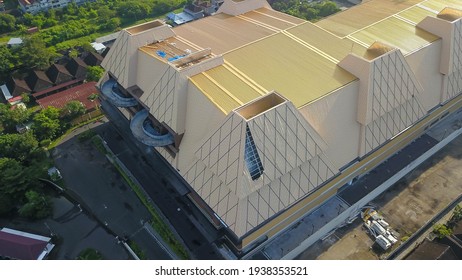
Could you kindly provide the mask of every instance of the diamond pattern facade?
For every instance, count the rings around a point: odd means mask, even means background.
[[[458,20],[454,25],[454,33],[452,53],[452,67],[453,65],[452,71],[446,78],[445,82],[446,86],[445,101],[449,100],[458,95],[462,90],[462,20]]]
[[[301,116],[296,108],[290,103],[287,102],[267,112],[250,120],[248,124],[254,138],[258,152],[262,158],[263,165],[265,169],[265,176],[263,176],[263,184],[267,184],[292,170],[320,153],[327,146],[317,134],[314,129],[309,126],[305,119]]]
[[[152,89],[147,90],[146,93],[141,96],[140,100],[150,109],[150,113],[158,120],[161,122],[165,122],[168,125],[172,126],[173,114],[174,110],[173,110],[175,95],[177,71],[171,67],[168,67],[158,82],[154,85]]]
[[[369,97],[371,100],[368,107],[369,112],[372,118],[370,123],[365,126],[365,132],[364,151],[367,153],[378,147],[391,138],[410,126],[426,114],[419,100],[420,87],[400,51],[394,51],[372,62],[371,75],[372,79],[370,89]]]
[[[236,223],[239,219],[237,213],[239,199],[230,189],[226,187],[220,179],[214,174],[199,160],[192,165],[192,166],[186,173],[184,177],[202,198],[227,224],[232,229],[236,228]]]
[[[210,136],[198,150],[195,155],[199,159],[224,183],[224,185],[229,187],[232,192],[239,196],[239,192],[238,187],[240,178],[245,164],[244,161],[244,150],[245,142],[246,124],[243,118],[233,112],[225,120],[220,128]]]
[[[103,61],[101,65],[104,69],[112,73],[118,80],[119,84],[124,85],[128,82],[128,61],[126,57],[128,53],[129,35],[126,31],[121,31],[119,36]]]
[[[197,160],[185,173],[184,177],[205,201],[237,235],[241,236],[258,226],[269,218],[290,206],[294,202],[307,195],[336,173],[323,151],[326,145],[315,131],[299,114],[296,108],[289,101],[277,106],[247,121],[237,113],[231,113],[223,122],[222,126],[210,136],[205,141],[195,153]],[[251,133],[256,150],[260,158],[264,173],[258,178],[252,179],[250,172],[245,163],[245,145],[247,132]]]

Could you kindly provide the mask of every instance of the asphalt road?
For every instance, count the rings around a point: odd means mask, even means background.
[[[56,246],[51,252],[49,259],[68,260],[66,259],[75,260],[84,249],[91,248],[95,249],[101,253],[104,259],[121,260],[132,259],[126,250],[109,232],[94,219],[88,216],[86,212],[82,212],[79,208],[64,197],[59,196],[52,199],[53,207],[53,216],[43,220],[33,221],[17,218],[11,221],[4,220],[0,220],[0,226],[10,227],[14,229],[50,237],[54,235],[58,238],[53,239]]]
[[[135,139],[130,139],[130,135],[126,134],[123,138],[111,123],[107,123],[98,127],[95,131],[103,137],[113,152],[124,164],[137,179],[149,195],[153,201],[161,210],[163,215],[167,217],[168,221],[175,229],[192,254],[192,258],[197,259],[222,259],[221,255],[217,252],[213,243],[219,236],[217,232],[212,227],[202,216],[186,197],[180,195],[175,189],[185,189],[184,184],[164,161],[160,159],[158,155],[146,148],[144,156],[137,146],[130,143]]]
[[[92,213],[102,225],[108,228],[118,236],[128,238],[143,248],[148,259],[171,259],[167,253],[156,243],[153,237],[147,234],[140,234],[140,231],[145,231],[143,224],[150,216],[149,212],[139,200],[135,193],[126,184],[122,177],[103,155],[98,151],[94,147],[90,142],[80,143],[75,136],[62,143],[53,150],[53,155],[56,166],[60,169],[67,188],[71,190],[75,197],[82,201],[82,205]],[[105,256],[110,260],[113,256]]]

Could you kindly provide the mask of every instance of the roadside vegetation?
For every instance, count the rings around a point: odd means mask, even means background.
[[[23,72],[33,69],[45,69],[59,57],[66,54],[71,56],[81,50],[88,51],[92,50],[90,43],[98,37],[118,31],[122,28],[153,19],[185,5],[186,0],[98,0],[78,7],[74,2],[61,9],[53,9],[33,15],[28,13],[22,14],[19,10],[13,15],[0,13],[0,85],[11,72],[18,70]],[[7,48],[5,44],[11,37],[23,37],[24,43],[21,47]],[[31,34],[27,30],[36,26],[39,31]],[[94,80],[98,73],[90,72],[90,80]]]
[[[275,10],[279,11],[301,18],[311,21],[316,21],[320,19],[328,16],[340,11],[338,7],[335,2],[329,1],[313,1],[301,0],[270,0],[268,1]]]
[[[462,207],[458,204],[453,211],[453,213],[449,221],[445,224],[435,224],[433,228],[433,233],[440,239],[441,239],[452,234],[453,232],[454,227],[462,220]]]
[[[48,169],[53,165],[47,154],[47,147],[68,129],[70,119],[82,113],[81,104],[70,103],[61,110],[54,107],[49,107],[39,111],[22,107],[11,107],[10,105],[0,104],[0,216],[18,215],[32,220],[45,218],[52,213],[52,205],[50,197],[39,178],[48,178]]]
[[[76,259],[79,260],[103,260],[104,258],[100,252],[95,249],[91,248],[88,248],[79,253]]]

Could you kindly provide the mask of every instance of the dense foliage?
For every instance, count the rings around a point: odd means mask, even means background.
[[[90,81],[99,81],[99,80],[102,76],[104,73],[104,69],[100,66],[89,66],[87,69],[87,80]]]
[[[0,82],[4,82],[5,78],[14,70],[22,68],[44,70],[50,66],[59,55],[51,48],[47,48],[43,40],[38,36],[30,36],[32,37],[25,38],[21,47],[9,48],[4,45],[0,45]]]
[[[0,83],[4,82],[7,77],[14,71],[18,69],[46,69],[58,55],[57,51],[63,53],[70,50],[69,56],[76,56],[77,52],[72,49],[78,46],[87,51],[91,48],[90,44],[95,38],[133,24],[138,21],[159,16],[184,5],[185,0],[99,0],[79,6],[74,3],[69,4],[66,8],[51,10],[33,15],[28,13],[17,17],[7,14],[0,14],[0,35],[5,34],[9,37],[22,37],[25,41],[23,46],[10,49],[4,45],[0,45]],[[32,27],[39,27],[39,32],[32,35],[27,33],[27,29]]]
[[[10,15],[1,15],[0,20],[0,34],[13,31],[18,32],[23,32],[32,27],[38,27],[40,30],[39,35],[48,46],[53,46],[64,41],[92,35],[98,32],[111,32],[116,30],[122,26],[127,26],[139,20],[161,15],[180,7],[185,4],[185,0],[109,0],[105,1],[99,0],[79,6],[72,2],[68,6],[61,9],[51,10],[34,15],[27,13],[17,19]]]
[[[340,11],[340,10],[334,2],[330,1],[326,1],[288,0],[269,0],[269,2],[274,9],[297,17],[312,21],[318,20],[321,18],[326,17]]]
[[[84,105],[80,101],[76,100],[72,100],[67,103],[61,111],[63,115],[65,118],[70,120],[82,115],[86,112],[86,109]]]
[[[12,108],[10,105],[0,104],[0,216],[16,213],[25,218],[38,219],[48,216],[52,210],[52,204],[41,183],[37,178],[46,178],[50,163],[42,147],[48,145],[63,133],[68,126],[65,120],[83,113],[85,109],[81,103],[72,101],[61,110],[53,107],[49,107],[38,112],[32,112],[21,107]],[[25,126],[24,124],[32,128],[22,133],[17,133],[17,126]]]

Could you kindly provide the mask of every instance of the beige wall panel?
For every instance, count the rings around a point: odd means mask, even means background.
[[[442,19],[430,17],[427,17],[416,26],[425,30],[442,38],[442,42],[440,68],[440,72],[444,74],[448,74],[452,68],[451,56],[452,58],[451,48],[452,34],[452,27],[450,23]]]
[[[175,97],[173,115],[171,127],[179,134],[184,133],[185,129],[186,121],[187,104],[188,94],[188,85],[190,82],[189,77],[196,74],[222,64],[223,62],[223,58],[217,56],[198,63],[191,66],[183,69],[179,71],[180,73],[177,77],[177,81],[175,89]]]
[[[210,170],[223,181],[224,185],[231,189],[235,195],[240,196],[240,186],[237,179],[241,177],[244,166],[244,143],[246,125],[242,117],[234,113],[228,116],[217,130],[213,130],[204,138],[203,142],[198,148],[195,153],[195,156],[201,160]],[[231,137],[235,133],[240,134],[240,138]],[[236,142],[231,143],[230,139],[236,139]],[[203,148],[210,152],[204,152]]]
[[[129,34],[125,31],[121,31],[121,32],[108,53],[104,59],[101,64],[102,67],[113,74],[120,83],[125,80],[127,64],[128,43],[129,37],[128,39]]]
[[[452,98],[459,94],[462,90],[462,69],[457,71],[453,72],[445,77],[445,81],[444,86],[445,84],[444,97],[444,101],[450,100]]]
[[[169,65],[163,62],[158,59],[151,56],[143,51],[138,51],[138,55],[137,59],[138,63],[137,66],[137,70],[136,85],[141,88],[144,92],[140,99],[144,102],[146,100],[148,93],[157,83],[165,72],[169,67]]]
[[[367,124],[370,120],[370,116],[368,113],[368,108],[370,108],[371,102],[369,96],[369,82],[371,79],[370,62],[354,54],[350,54],[337,64],[342,68],[348,71],[360,79],[353,82],[357,84],[359,94],[357,98],[357,111],[355,119],[362,124]],[[338,90],[342,91],[343,89]],[[347,85],[350,86],[351,84]],[[318,103],[319,101],[315,102]]]
[[[283,175],[322,152],[325,147],[325,143],[317,133],[306,121],[296,108],[291,103],[286,102],[250,120],[248,124],[264,168],[263,184],[267,184]],[[296,153],[302,150],[306,151],[302,153]],[[271,165],[275,165],[274,169]],[[270,169],[266,170],[267,166]]]
[[[453,71],[456,71],[462,69],[462,19],[459,19],[458,21],[454,23],[454,28],[453,47]]]
[[[217,13],[223,13],[231,15],[238,15],[246,13],[246,12],[262,8],[272,9],[271,7],[266,0],[243,0],[237,1],[229,0],[225,0],[224,2],[218,10]]]
[[[356,81],[329,95],[298,110],[326,142],[328,147],[325,152],[328,157],[336,169],[341,167],[358,157],[360,138],[360,125],[356,120],[357,104],[359,88],[359,81]]]
[[[140,99],[143,103],[147,105],[151,114],[160,122],[164,122],[176,131],[176,128],[173,122],[175,109],[177,107],[176,100],[176,88],[178,72],[174,69],[172,67],[168,67],[164,73],[162,73],[160,78],[157,82],[152,84],[146,92],[142,95]]]
[[[194,153],[206,135],[208,135],[213,128],[218,128],[221,123],[226,117],[218,108],[211,103],[209,99],[205,96],[191,83],[188,86],[188,93],[186,119],[185,133],[180,146],[180,151],[178,155],[178,169],[182,170],[187,168],[194,160]]]

